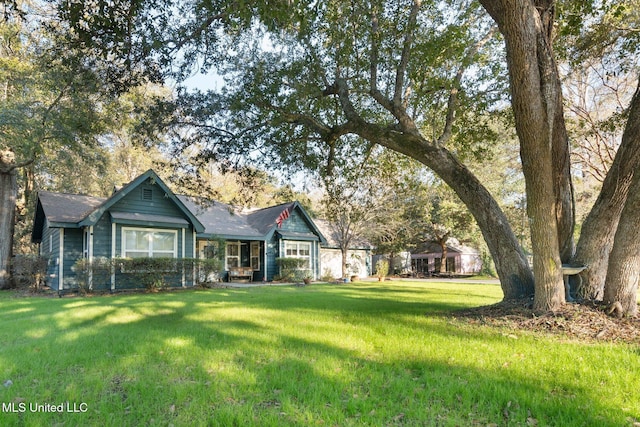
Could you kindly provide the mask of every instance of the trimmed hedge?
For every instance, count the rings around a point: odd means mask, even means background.
[[[94,290],[111,290],[111,277],[115,274],[115,286],[116,290],[135,289],[145,289],[150,291],[174,287],[182,287],[183,280],[190,283],[203,284],[208,281],[217,280],[223,264],[217,259],[171,258],[156,258],[142,257],[140,258],[117,258],[113,259],[101,258],[94,259],[91,263],[85,259],[78,260],[73,267],[76,277],[76,289],[84,293]]]
[[[289,282],[288,281],[300,282],[304,279],[312,276],[310,269],[304,268],[307,260],[298,258],[282,257],[276,258],[276,262],[280,270],[280,274],[274,277],[274,280]]]

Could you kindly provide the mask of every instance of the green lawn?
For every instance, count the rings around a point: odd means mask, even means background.
[[[11,292],[0,292],[0,425],[129,426],[147,425],[298,426],[318,425],[499,426],[632,426],[640,420],[640,349],[630,345],[569,342],[557,338],[468,324],[446,315],[456,309],[495,303],[501,296],[499,285],[406,282],[366,283],[343,285],[225,289],[80,298],[18,298]],[[45,412],[62,405],[65,412]]]

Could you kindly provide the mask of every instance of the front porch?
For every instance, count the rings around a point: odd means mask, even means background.
[[[267,276],[265,252],[265,241],[245,240],[222,241],[218,240],[198,240],[198,244],[197,253],[199,258],[204,259],[218,258],[222,263],[221,270],[217,279],[226,282],[259,282],[266,281]]]

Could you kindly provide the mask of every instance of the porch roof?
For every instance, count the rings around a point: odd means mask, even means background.
[[[189,222],[183,218],[178,217],[161,215],[126,212],[115,212],[111,211],[110,214],[113,222],[130,225],[145,225],[152,226],[157,225],[170,226],[182,228],[189,228]]]
[[[277,232],[283,239],[288,240],[301,240],[318,241],[320,240],[318,236],[312,233],[295,232],[278,230]]]

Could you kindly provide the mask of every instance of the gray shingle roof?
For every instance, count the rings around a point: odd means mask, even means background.
[[[227,204],[221,202],[195,198],[182,195],[177,196],[185,205],[202,223],[205,227],[204,234],[214,236],[226,238],[238,238],[263,239],[276,226],[276,220],[286,207],[293,207],[295,203],[291,202],[252,211],[241,211]]]
[[[230,239],[263,240],[275,231],[277,218],[286,209],[292,210],[298,205],[296,201],[253,211],[239,211],[224,203],[180,195],[176,195],[168,189],[153,170],[149,170],[117,191],[110,198],[102,198],[84,195],[40,192],[38,196],[38,205],[32,235],[33,242],[41,241],[45,217],[53,227],[79,227],[95,224],[104,213],[109,211],[114,219],[131,223],[143,223],[147,222],[166,223],[176,226],[184,226],[186,222],[183,218],[167,217],[149,214],[110,212],[112,208],[130,191],[148,179],[153,179],[191,220],[196,230],[205,236],[214,236]],[[301,207],[302,213],[313,230],[319,234],[318,238],[324,243],[324,238]]]
[[[251,226],[257,230],[263,235],[267,234],[276,224],[276,220],[285,208],[289,208],[293,207],[294,203],[286,203],[253,211],[252,211],[247,214],[247,221]]]
[[[220,202],[190,197],[182,195],[177,196],[182,202],[201,222],[205,227],[204,234],[227,238],[259,238],[265,236],[262,232],[249,223],[247,215],[237,211],[231,206]]]
[[[82,220],[91,212],[103,203],[107,199],[103,198],[83,195],[59,193],[55,193],[42,191],[37,194],[45,214],[50,223],[76,223]]]
[[[320,219],[315,219],[314,221],[317,227],[327,240],[327,243],[322,247],[333,248],[340,248],[339,240],[339,234],[328,220]],[[352,249],[373,249],[373,245],[368,240],[361,236],[357,235],[352,238],[349,247]]]
[[[258,239],[263,238],[274,226],[277,218],[287,205],[294,205],[289,203],[248,212],[238,212],[232,206],[219,202],[178,195],[180,200],[201,222],[205,227],[205,234],[228,238],[247,238]],[[63,224],[77,224],[99,207],[108,199],[84,195],[57,193],[41,191],[38,196],[45,215],[50,223]],[[113,213],[119,217],[124,214],[118,213]]]
[[[458,242],[454,239],[450,239],[446,246],[449,253],[474,254],[479,254],[478,250],[469,246],[463,245]],[[437,254],[441,253],[442,249],[438,243],[434,242],[425,242],[419,246],[415,252],[411,255],[418,257],[421,255],[431,254],[435,253]]]

